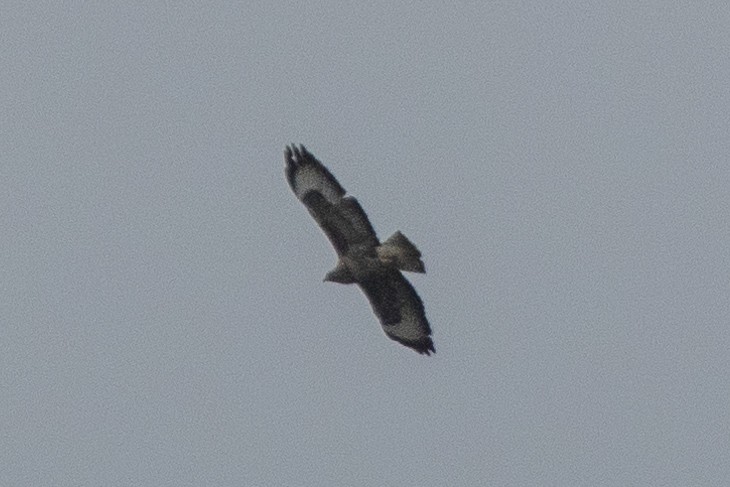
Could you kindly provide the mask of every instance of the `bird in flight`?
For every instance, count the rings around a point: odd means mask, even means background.
[[[336,267],[325,275],[324,280],[344,284],[357,284],[366,296],[386,335],[390,338],[422,354],[435,353],[430,327],[426,317],[422,301],[411,284],[400,271],[426,273],[419,250],[399,230],[381,244],[363,208],[353,196],[346,196],[346,191],[324,165],[302,146],[286,146],[284,154],[286,179],[297,198],[301,201],[326,235],[334,247],[338,257]]]

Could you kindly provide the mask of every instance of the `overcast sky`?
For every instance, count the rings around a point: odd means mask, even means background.
[[[0,7],[0,474],[1,486],[530,486],[727,485],[730,478],[730,8],[723,2],[446,2],[10,2]],[[336,261],[332,247],[284,182],[282,150],[290,142],[305,144],[361,202],[382,239],[399,229],[422,250],[428,274],[408,276],[424,300],[438,354],[424,357],[386,338],[358,288],[321,281]]]

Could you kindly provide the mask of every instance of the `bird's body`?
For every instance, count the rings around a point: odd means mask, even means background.
[[[419,352],[427,355],[435,351],[421,299],[402,274],[401,270],[424,273],[425,269],[418,250],[402,233],[397,232],[381,244],[364,211],[354,197],[345,195],[345,190],[328,170],[302,146],[292,146],[285,149],[286,177],[297,198],[304,204],[330,240],[338,255],[337,266],[325,276],[325,280],[345,284],[358,284],[367,297],[385,332],[389,337]]]

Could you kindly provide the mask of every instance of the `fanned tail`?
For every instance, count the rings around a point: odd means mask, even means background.
[[[378,256],[385,264],[394,266],[398,269],[405,271],[421,273],[425,273],[425,266],[421,259],[421,254],[414,244],[403,235],[400,231],[396,231],[393,235],[377,247],[377,252]]]

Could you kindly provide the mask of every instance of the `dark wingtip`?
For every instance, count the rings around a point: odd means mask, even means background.
[[[288,182],[291,188],[294,189],[294,174],[299,164],[298,158],[296,154],[296,147],[293,143],[289,145],[285,146],[284,154],[285,170],[285,175]]]
[[[427,343],[422,344],[422,348],[418,348],[414,347],[414,348],[418,353],[423,354],[430,356],[432,352],[434,355],[436,352],[434,345],[431,339],[429,338],[428,337]]]
[[[407,347],[411,348],[420,354],[423,354],[429,356],[436,353],[435,347],[433,342],[431,338],[427,336],[417,341],[409,341],[389,334],[390,338]]]
[[[284,155],[285,153],[285,159],[288,164],[300,165],[304,159],[308,157],[312,157],[310,153],[307,150],[304,145],[300,144],[297,147],[297,144],[292,143],[285,146]]]

